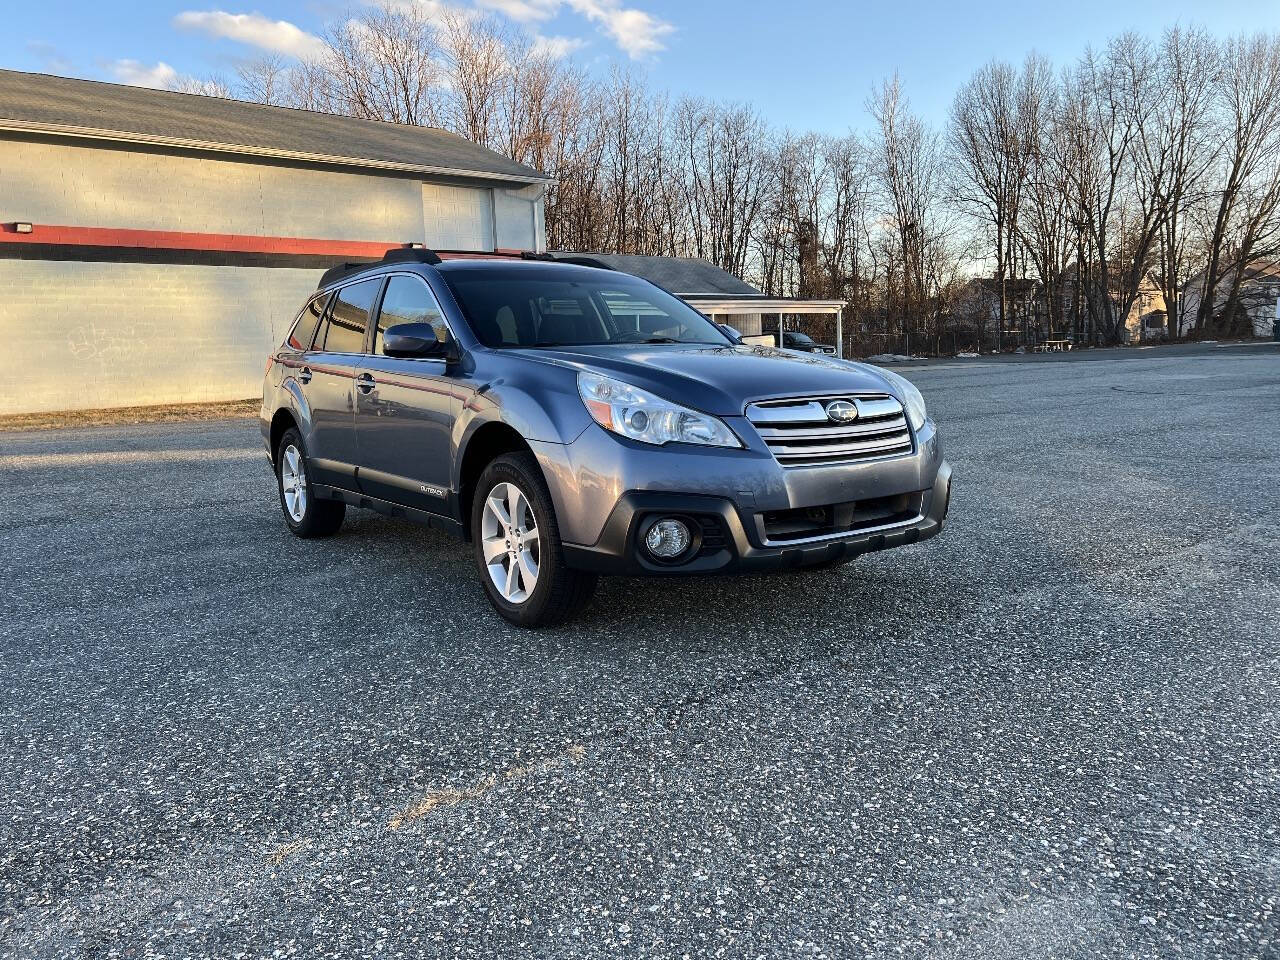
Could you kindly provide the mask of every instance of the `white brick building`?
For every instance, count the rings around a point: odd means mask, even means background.
[[[263,359],[326,267],[338,262],[377,259],[386,248],[413,241],[444,250],[544,249],[544,175],[446,132],[196,96],[0,70],[0,291],[0,328],[7,348],[0,352],[0,413],[249,398],[260,390]]]

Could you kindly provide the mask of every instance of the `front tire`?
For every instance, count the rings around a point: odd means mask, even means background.
[[[312,485],[309,465],[301,435],[296,429],[291,428],[284,433],[277,449],[276,466],[280,504],[290,531],[301,539],[330,536],[338,530],[345,516],[345,504],[341,501],[317,499]]]
[[[566,566],[552,502],[536,460],[530,454],[520,453],[500,456],[486,467],[477,484],[471,512],[471,529],[476,565],[485,592],[496,611],[511,623],[526,627],[552,626],[566,622],[578,614],[592,598],[598,577]]]

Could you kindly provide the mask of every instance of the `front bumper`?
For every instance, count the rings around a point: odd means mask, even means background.
[[[573,567],[607,575],[685,575],[760,572],[809,566],[926,540],[941,532],[949,509],[951,468],[945,461],[939,463],[931,486],[919,492],[919,512],[909,519],[784,543],[767,541],[757,513],[744,514],[731,497],[640,491],[629,491],[620,497],[605,523],[599,539],[591,546],[564,544],[565,560]],[[695,532],[695,546],[689,551],[693,558],[681,564],[658,564],[647,557],[639,541],[649,521],[659,516],[677,516],[689,519]]]

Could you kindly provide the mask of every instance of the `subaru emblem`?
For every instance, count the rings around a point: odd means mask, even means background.
[[[855,404],[848,400],[839,399],[829,402],[825,407],[825,411],[829,420],[835,423],[842,424],[850,423],[858,418],[858,410]]]

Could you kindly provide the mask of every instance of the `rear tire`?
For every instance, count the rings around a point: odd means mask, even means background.
[[[345,517],[345,504],[340,501],[318,499],[313,488],[308,458],[299,430],[292,428],[284,433],[277,449],[276,470],[280,503],[288,527],[294,535],[304,539],[329,536],[337,532]]]
[[[554,626],[568,621],[583,610],[593,595],[598,577],[569,567],[565,562],[552,501],[536,460],[528,453],[511,453],[496,458],[485,468],[475,488],[470,523],[476,567],[488,599],[498,613],[511,623],[524,627]]]

